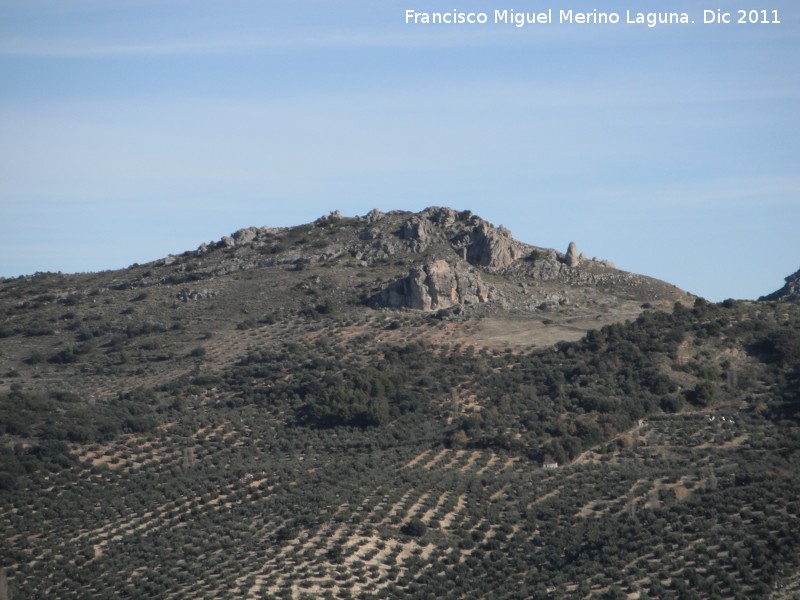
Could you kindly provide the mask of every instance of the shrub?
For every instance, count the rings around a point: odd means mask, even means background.
[[[406,535],[415,537],[419,537],[425,534],[427,530],[427,526],[419,517],[413,517],[409,522],[402,526],[401,532]]]
[[[76,362],[79,352],[73,347],[67,347],[49,358],[48,362],[52,364],[68,364]]]
[[[700,405],[704,406],[710,403],[714,396],[715,390],[714,384],[708,381],[701,381],[695,386],[694,395],[694,401]]]
[[[30,365],[38,364],[44,362],[45,362],[46,358],[42,353],[38,351],[34,351],[30,356],[26,358],[23,362]]]

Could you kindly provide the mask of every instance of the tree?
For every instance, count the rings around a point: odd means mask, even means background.
[[[406,535],[415,537],[419,537],[425,534],[427,530],[427,526],[419,517],[414,517],[407,523],[401,528],[401,532]]]
[[[2,568],[0,571],[0,600],[9,600],[10,597],[8,589],[7,574],[6,568]]]
[[[699,381],[695,387],[694,394],[694,398],[695,402],[703,406],[708,405],[713,399],[715,392],[715,387],[713,383],[709,381]]]

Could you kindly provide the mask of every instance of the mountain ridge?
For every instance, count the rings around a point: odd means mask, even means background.
[[[434,259],[459,260],[492,272],[500,272],[513,268],[540,280],[572,278],[585,283],[596,283],[604,279],[603,268],[614,270],[613,264],[606,260],[587,259],[585,254],[578,255],[573,242],[566,253],[521,242],[514,239],[504,226],[497,227],[468,210],[460,211],[443,207],[430,207],[417,213],[396,210],[384,213],[376,209],[361,217],[343,217],[339,211],[334,211],[310,223],[288,227],[244,227],[213,242],[202,243],[197,249],[132,266],[168,267],[190,259],[212,258],[220,251],[240,250],[242,255],[210,272],[194,267],[192,279],[256,267],[266,267],[290,264],[311,264],[351,258],[366,266],[401,255],[422,254],[430,248]],[[358,229],[356,237],[326,241],[316,236],[313,247],[303,246],[295,234],[299,231],[306,232],[311,228],[328,228],[337,225]],[[159,279],[144,278],[130,284],[144,287],[161,283],[173,283],[177,280],[166,275]],[[595,267],[591,272],[567,271],[581,265],[585,268]],[[280,243],[288,238],[297,246],[283,247]],[[127,268],[97,273],[124,273]],[[246,250],[256,250],[260,257],[247,254]],[[25,275],[7,280],[29,278]]]
[[[451,341],[498,349],[540,347],[577,339],[593,328],[638,316],[646,308],[670,309],[676,300],[690,305],[694,297],[665,282],[617,270],[602,260],[582,260],[570,268],[565,253],[517,242],[505,228],[494,226],[470,212],[434,207],[418,212],[373,210],[361,217],[343,217],[335,211],[307,224],[288,228],[248,227],[187,252],[119,270],[75,275],[45,274],[0,282],[0,306],[13,306],[2,327],[6,333],[26,332],[22,351],[28,353],[23,368],[52,369],[39,356],[49,357],[50,336],[35,334],[57,331],[63,350],[89,348],[100,335],[129,336],[136,332],[168,332],[180,321],[213,321],[218,335],[235,339],[242,327],[281,315],[313,315],[333,311],[341,317],[361,318],[362,311],[408,309],[421,312],[412,334],[417,341],[436,340],[426,328],[426,314],[442,311],[451,329],[446,334]],[[95,319],[108,331],[100,332],[90,319],[63,318],[79,306],[91,307]],[[189,353],[193,347],[188,338],[175,353]],[[155,361],[146,369],[154,375],[164,366]],[[71,340],[74,334],[65,325],[80,332],[77,340]]]

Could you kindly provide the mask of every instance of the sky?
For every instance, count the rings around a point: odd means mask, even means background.
[[[570,240],[589,256],[613,261],[618,268],[656,277],[711,300],[756,298],[778,289],[800,263],[800,4],[794,0],[759,2],[524,0],[285,0],[0,0],[0,277],[14,277],[39,271],[83,272],[122,268],[188,250],[247,226],[298,226],[336,209],[351,217],[373,209],[418,211],[433,205],[468,209],[531,244],[565,251]],[[408,11],[486,13],[486,24],[406,24]],[[627,11],[684,12],[695,23],[655,25],[627,23]],[[494,22],[495,10],[553,13],[552,22],[519,26]],[[618,24],[558,23],[561,11],[619,13]],[[738,10],[755,9],[775,23],[738,24]],[[731,12],[731,23],[702,24],[706,7]]]

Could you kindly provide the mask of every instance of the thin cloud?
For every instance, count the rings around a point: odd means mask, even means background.
[[[133,57],[199,55],[230,55],[249,54],[277,50],[289,50],[333,48],[457,47],[467,45],[505,45],[523,42],[527,44],[556,41],[557,36],[509,36],[507,31],[475,31],[444,32],[440,30],[423,32],[409,30],[398,32],[364,33],[358,32],[341,32],[307,33],[288,36],[270,35],[229,38],[172,40],[166,41],[150,40],[126,42],[64,38],[49,38],[19,37],[0,40],[0,56],[54,58],[88,58],[92,59]]]

